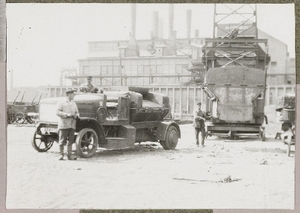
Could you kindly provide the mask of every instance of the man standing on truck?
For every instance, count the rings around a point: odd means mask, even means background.
[[[198,109],[196,111],[194,116],[193,127],[195,128],[196,144],[198,147],[199,145],[199,134],[201,131],[201,135],[202,141],[201,139],[201,144],[204,148],[204,142],[206,134],[205,131],[205,118],[206,118],[205,114],[201,109],[201,102],[198,102],[197,105]]]
[[[59,137],[59,142],[60,156],[59,160],[64,160],[64,147],[67,143],[67,156],[68,160],[76,160],[77,158],[78,157],[72,155],[72,145],[74,142],[74,135],[76,127],[76,120],[79,116],[79,112],[76,104],[73,99],[74,99],[75,93],[73,93],[77,90],[72,89],[68,89],[67,88],[66,93],[67,98],[57,103],[57,114],[60,118],[58,123]]]
[[[79,89],[80,92],[87,93],[96,93],[100,90],[92,84],[92,76],[88,76],[87,79],[87,83],[82,84]]]

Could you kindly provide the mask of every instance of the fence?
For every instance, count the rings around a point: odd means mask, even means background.
[[[187,120],[191,120],[193,116],[193,113],[195,109],[197,102],[202,102],[202,108],[207,110],[206,101],[206,96],[203,91],[199,87],[179,86],[151,86],[147,87],[153,92],[159,92],[165,94],[170,97],[171,111],[174,119]],[[266,99],[265,106],[270,106],[275,105],[276,101],[276,97],[290,93],[295,93],[295,85],[287,84],[289,85],[274,85],[266,87]],[[49,91],[48,97],[59,97],[64,95],[67,87],[48,87],[48,93]]]

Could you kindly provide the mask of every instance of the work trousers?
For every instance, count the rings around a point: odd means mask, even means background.
[[[206,135],[204,126],[203,128],[195,128],[196,143],[198,146],[199,144],[199,134],[201,131],[201,136],[202,140],[201,141],[201,145],[204,145],[205,135]]]
[[[73,128],[69,128],[67,129],[59,129],[59,145],[62,146],[66,145],[66,144],[71,147],[74,142],[74,136],[75,130]]]

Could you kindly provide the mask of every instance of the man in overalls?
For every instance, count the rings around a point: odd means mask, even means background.
[[[201,145],[204,146],[204,142],[206,134],[205,129],[205,118],[206,118],[205,114],[201,109],[201,102],[198,102],[197,105],[198,108],[195,113],[194,118],[193,127],[195,128],[196,144],[198,147],[199,145],[199,134],[201,131],[201,136],[202,140],[201,141]]]

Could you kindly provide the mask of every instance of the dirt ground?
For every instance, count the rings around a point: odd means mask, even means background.
[[[206,147],[196,147],[194,140],[194,131],[191,124],[180,125],[182,136],[175,151],[166,151],[157,143],[141,143],[133,149],[113,151],[99,151],[94,157],[87,159],[80,158],[76,161],[58,161],[58,145],[56,144],[46,153],[39,153],[32,148],[30,143],[35,127],[8,125],[8,138],[7,195],[7,209],[141,209],[260,209],[294,209],[294,152],[289,158],[286,154],[286,146],[279,140],[275,140],[273,135],[267,135],[267,141],[262,142],[257,138],[249,138],[233,141],[223,138],[209,137],[206,141]]]

